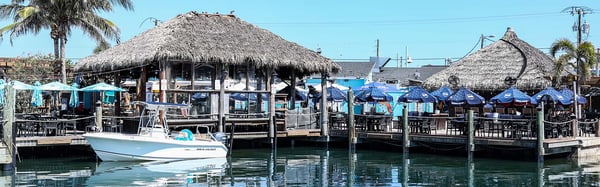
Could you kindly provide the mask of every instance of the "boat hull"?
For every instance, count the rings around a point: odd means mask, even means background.
[[[225,157],[227,153],[227,149],[223,143],[216,141],[199,140],[191,141],[185,141],[162,137],[140,136],[132,134],[106,133],[88,133],[83,135],[97,155],[103,161],[128,161],[151,160],[171,160],[194,159],[210,158]]]

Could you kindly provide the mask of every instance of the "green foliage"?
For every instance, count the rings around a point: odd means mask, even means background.
[[[579,44],[574,43],[566,39],[559,39],[552,44],[550,48],[550,54],[554,57],[556,62],[554,67],[555,81],[555,86],[559,86],[561,83],[561,78],[562,74],[566,69],[565,67],[569,66],[576,70],[576,74],[575,76],[580,85],[582,83],[590,76],[590,69],[596,64],[598,59],[596,54],[594,45],[590,42],[583,42]],[[562,53],[560,56],[556,57],[557,53]]]
[[[33,84],[36,80],[43,83],[58,79],[58,74],[55,74],[54,69],[54,57],[51,55],[38,55],[40,54],[22,58],[15,58],[6,63],[12,64],[12,67],[6,70],[5,70],[7,77],[14,80],[18,80],[29,84]]]

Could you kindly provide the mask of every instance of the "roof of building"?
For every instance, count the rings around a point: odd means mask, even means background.
[[[204,63],[234,65],[244,65],[249,63],[259,68],[293,69],[300,74],[308,74],[316,72],[335,72],[339,70],[339,66],[315,51],[306,48],[296,43],[288,41],[269,31],[246,22],[232,15],[198,13],[193,11],[181,14],[142,33],[127,41],[94,55],[89,56],[79,60],[74,69],[78,72],[107,72],[139,67],[160,62],[169,62],[173,61],[193,63]]]
[[[501,39],[470,55],[453,63],[447,68],[433,75],[425,80],[424,86],[429,89],[436,89],[444,85],[449,86],[450,84],[448,80],[452,76],[458,77],[458,87],[466,87],[473,90],[500,91],[509,87],[503,81],[508,77],[517,78],[515,86],[521,90],[538,90],[543,89],[551,85],[551,81],[547,79],[553,75],[554,60],[543,52],[518,38],[514,31],[509,27],[505,34]]]

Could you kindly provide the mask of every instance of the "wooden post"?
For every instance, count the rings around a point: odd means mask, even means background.
[[[600,120],[596,122],[595,129],[596,130],[595,133],[595,137],[600,137]]]
[[[468,141],[467,148],[468,158],[471,162],[472,161],[474,150],[474,127],[474,111],[472,110],[468,110],[467,112],[468,128],[467,126],[468,136]]]
[[[219,69],[220,71],[220,85],[219,92],[218,111],[218,115],[219,121],[218,128],[218,132],[223,132],[224,128],[224,120],[223,122],[224,117],[225,107],[224,105],[225,101],[224,99],[225,95],[225,79],[227,78],[228,74],[225,65],[221,65]]]
[[[347,97],[348,95],[348,114],[347,123],[348,131],[349,145],[349,149],[350,153],[354,153],[355,151],[355,147],[357,142],[355,125],[354,120],[354,94],[351,88],[350,89],[349,87]]]
[[[577,137],[578,135],[578,123],[579,123],[577,118],[575,119],[573,119],[572,124],[572,135],[573,137]],[[575,101],[576,103],[576,100]]]
[[[294,110],[296,109],[295,102],[296,104],[296,77],[295,70],[292,70],[291,75],[291,81],[290,79],[291,84],[289,85],[291,88],[289,94],[291,95],[290,100],[290,105],[289,109]]]
[[[538,162],[543,162],[544,160],[545,151],[544,148],[544,112],[542,109],[538,109],[537,117],[538,131],[538,139],[537,143],[538,153]]]
[[[96,131],[98,132],[102,132],[103,129],[102,124],[102,117],[103,113],[102,102],[98,100],[96,103]]]
[[[3,170],[6,171],[13,171],[15,168],[16,148],[17,150],[16,143],[16,137],[15,135],[16,129],[14,125],[14,113],[16,97],[15,90],[11,85],[7,83],[6,86],[6,101],[4,106],[3,115],[4,122],[3,127],[3,139],[6,144],[7,148],[7,154],[3,160],[4,161]]]
[[[408,110],[406,104],[403,105],[402,125],[403,146],[403,154],[408,154],[409,152],[410,143],[408,119]]]
[[[121,113],[121,92],[116,92],[115,95],[114,113],[113,115],[115,116],[119,116]],[[116,72],[118,73],[114,73],[115,78],[114,82],[114,86],[119,87],[120,87],[121,77],[121,76],[120,72]]]
[[[322,73],[321,80],[321,85],[322,91],[321,95],[322,95],[320,103],[321,109],[320,111],[321,113],[320,121],[321,125],[321,136],[329,137],[328,121],[329,117],[328,112],[327,93],[327,77],[326,73]]]
[[[266,76],[265,76],[267,80],[267,90],[270,92],[269,97],[268,105],[269,107],[269,130],[268,137],[270,138],[270,142],[274,147],[274,138],[277,124],[275,114],[275,95],[276,91],[273,87],[275,77],[273,76],[274,71],[273,69],[269,69]]]

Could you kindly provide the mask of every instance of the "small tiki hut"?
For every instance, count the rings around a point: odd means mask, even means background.
[[[552,84],[551,78],[553,73],[554,60],[543,52],[518,38],[514,31],[509,27],[502,38],[486,47],[459,60],[453,63],[447,68],[431,76],[424,81],[424,86],[429,89],[436,89],[442,86],[466,87],[481,94],[487,98],[508,88],[512,85],[523,91],[527,91],[530,94],[538,90],[544,89]]]
[[[318,53],[244,21],[231,14],[213,14],[199,13],[192,11],[178,16],[140,34],[127,41],[101,52],[79,60],[75,66],[75,71],[89,77],[97,77],[107,79],[117,85],[122,82],[134,82],[132,88],[137,88],[134,100],[149,101],[155,96],[154,101],[192,104],[190,114],[206,114],[208,119],[218,120],[219,128],[222,132],[224,115],[229,113],[230,104],[227,94],[238,92],[264,94],[270,94],[274,78],[293,79],[315,73],[326,74],[339,71],[340,67]],[[245,82],[247,89],[237,90],[228,90],[229,86]],[[266,111],[261,107],[255,107],[257,113],[273,113],[270,107],[274,105],[270,102]],[[262,106],[261,96],[257,105]]]

